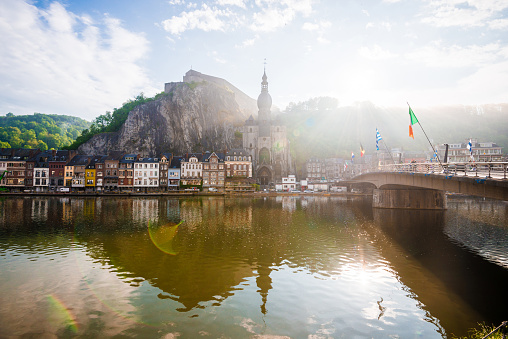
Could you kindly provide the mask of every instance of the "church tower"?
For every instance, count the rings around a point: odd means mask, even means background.
[[[268,85],[266,73],[265,69],[262,77],[261,92],[257,99],[258,111],[258,121],[260,130],[258,135],[261,137],[270,137],[271,112],[272,100],[271,96],[268,92]]]
[[[272,99],[268,91],[268,84],[267,80],[266,69],[264,69],[261,85],[261,92],[258,97],[257,101],[258,111],[258,118],[256,122],[252,116],[246,121],[243,131],[243,147],[252,156],[253,162],[253,175],[257,181],[263,188],[272,187],[277,183],[281,183],[283,177],[294,172],[289,147],[289,142],[286,135],[286,127],[280,123],[280,119],[272,120],[271,113]]]

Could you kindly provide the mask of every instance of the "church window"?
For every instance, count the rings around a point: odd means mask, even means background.
[[[252,128],[249,128],[249,132],[252,132]]]
[[[259,162],[262,163],[270,163],[270,154],[268,149],[266,148],[262,148],[259,154]]]
[[[252,143],[250,143],[250,148],[252,148]]]

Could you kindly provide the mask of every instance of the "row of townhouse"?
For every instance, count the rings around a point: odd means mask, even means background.
[[[70,192],[128,191],[143,192],[167,191],[185,189],[219,191],[249,191],[253,189],[252,170],[252,159],[243,149],[234,149],[223,154],[214,152],[187,154],[183,156],[174,156],[169,153],[163,153],[158,157],[142,157],[137,154],[126,154],[122,152],[113,152],[108,155],[81,155],[69,150],[50,150],[2,148],[0,152],[0,174],[2,178],[0,186],[3,190],[37,192],[59,191]]]

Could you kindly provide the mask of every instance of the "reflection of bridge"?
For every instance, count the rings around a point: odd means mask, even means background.
[[[380,205],[375,207],[400,208],[433,208],[428,205],[429,200],[436,199],[437,203],[443,199],[444,192],[448,192],[472,195],[508,201],[508,186],[507,171],[508,163],[494,162],[490,163],[453,163],[440,165],[436,163],[415,163],[380,166],[378,171],[362,173],[353,178],[356,183],[366,182],[375,185],[374,196],[376,204],[376,196],[382,200]],[[446,208],[444,203],[440,208]]]

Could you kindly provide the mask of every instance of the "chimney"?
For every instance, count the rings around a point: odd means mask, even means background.
[[[52,156],[55,157],[56,155],[56,151],[54,148],[52,151]]]

